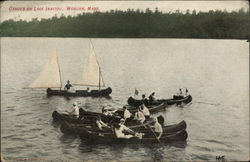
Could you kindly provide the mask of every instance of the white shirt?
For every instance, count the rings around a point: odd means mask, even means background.
[[[130,118],[131,117],[131,113],[126,109],[124,111],[124,119]]]
[[[118,139],[119,138],[128,138],[126,139],[133,137],[133,135],[126,135],[122,132],[125,131],[129,131],[131,130],[124,125],[120,125],[120,128],[115,128],[115,133]]]
[[[142,111],[145,117],[146,116],[150,116],[150,113],[147,107],[145,106],[144,106]]]
[[[78,106],[75,106],[72,108],[71,115],[79,116],[79,107]]]
[[[158,133],[162,133],[163,131],[162,126],[157,122],[156,122],[153,127],[154,127],[154,131]]]
[[[135,114],[135,119],[141,122],[142,123],[145,121],[145,117],[143,113],[139,111],[138,110]]]

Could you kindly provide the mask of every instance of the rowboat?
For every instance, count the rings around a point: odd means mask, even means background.
[[[113,134],[115,133],[104,133],[96,132],[88,130],[86,130],[80,134],[81,139],[82,139],[89,142],[93,144],[94,143],[98,144],[103,143],[101,144],[123,143],[157,143],[159,142],[156,138],[155,136],[143,137],[140,139],[136,137],[133,137],[129,139],[127,139],[115,138],[117,137]],[[180,131],[172,133],[163,133],[160,139],[159,138],[160,142],[164,143],[168,143],[176,141],[184,141],[187,139],[188,135],[185,129]]]
[[[29,87],[32,88],[47,88],[47,95],[49,96],[53,95],[60,96],[85,97],[105,97],[109,96],[112,92],[112,90],[110,87],[103,89],[101,89],[101,87],[105,87],[104,81],[102,75],[101,68],[98,62],[91,40],[90,41],[90,50],[88,58],[86,64],[84,64],[83,71],[79,78],[79,80],[73,83],[74,87],[67,90],[62,89],[62,84],[61,75],[58,56],[56,48],[55,51],[51,57],[48,61],[40,75],[37,78],[37,79],[32,82]],[[88,90],[87,89],[83,90],[78,90],[77,91],[76,86],[97,87],[98,87],[98,89]],[[60,88],[58,89],[51,89],[53,88]]]
[[[153,103],[149,103],[148,107],[150,108],[151,107],[158,106],[164,104],[166,105],[164,106],[167,106],[175,104],[180,104],[184,103],[186,104],[191,102],[192,101],[192,97],[191,95],[185,96],[187,97],[175,96],[174,94],[173,99],[167,99],[157,100],[157,101]],[[137,107],[141,105],[142,103],[143,105],[143,101],[141,100],[134,99],[133,97],[129,97],[127,101],[127,103],[131,106]]]
[[[89,124],[74,123],[70,123],[65,121],[65,122],[62,123],[60,127],[61,132],[65,133],[66,134],[79,134],[85,131],[86,130],[90,130],[95,132],[104,133],[104,131],[100,131],[98,127],[97,127],[95,123]],[[177,124],[169,125],[161,127],[163,128],[163,132],[166,132],[171,133],[180,131],[186,129],[186,122],[183,120]],[[129,126],[128,127],[133,130],[137,132],[145,133],[151,131],[147,128],[147,124],[146,123],[144,124],[136,124]],[[105,129],[106,134],[107,133],[111,133],[111,129]]]

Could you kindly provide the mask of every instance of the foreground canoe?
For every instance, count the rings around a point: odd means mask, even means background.
[[[101,131],[96,127],[95,123],[91,124],[76,124],[65,122],[63,122],[60,128],[61,132],[65,134],[80,134],[84,132],[86,130],[90,130],[95,132],[104,133],[104,131]],[[184,120],[180,122],[181,123],[171,125],[163,126],[163,132],[170,133],[181,131],[186,129],[186,123]],[[137,124],[133,124],[135,125],[127,126],[131,129],[137,132],[146,133],[151,131],[147,128],[146,124],[141,125]],[[105,130],[106,133],[111,133],[112,129],[108,130],[109,129]]]
[[[135,137],[128,139],[122,139],[116,138],[114,134],[110,133],[111,134],[105,133],[99,133],[88,130],[85,130],[85,132],[80,134],[81,139],[82,139],[91,143],[96,143],[98,144],[103,143],[107,144],[118,143],[157,143],[159,142],[154,136],[146,137],[142,137],[142,139],[140,139]],[[161,144],[162,143],[168,143],[176,141],[184,141],[187,139],[188,135],[186,131],[184,130],[182,130],[177,132],[171,133],[163,133],[160,139]]]
[[[167,99],[157,100],[157,102],[155,103],[149,103],[148,107],[152,107],[160,105],[164,103],[166,105],[180,104],[184,103],[186,104],[191,102],[192,101],[192,97],[193,96],[189,95],[185,97],[175,96],[173,96],[173,99]],[[127,101],[129,105],[136,107],[137,107],[143,103],[143,101],[141,100],[134,99],[133,97],[129,97]]]
[[[47,89],[47,95],[65,96],[80,97],[108,97],[112,92],[112,90],[109,86],[107,89],[103,89],[99,91],[100,90],[93,90],[89,92],[86,90],[77,90],[74,92],[69,92],[65,90],[53,90],[50,88]]]

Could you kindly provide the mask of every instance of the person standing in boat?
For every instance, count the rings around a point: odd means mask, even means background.
[[[147,107],[149,104],[149,102],[144,93],[142,96],[142,101]]]
[[[146,104],[143,104],[139,106],[140,108],[141,113],[142,112],[145,117],[145,119],[149,119],[150,118],[150,114],[149,109],[144,105]]]
[[[79,107],[77,106],[77,102],[74,102],[73,104],[73,108],[72,106],[71,111],[68,111],[70,116],[71,115],[75,116],[75,118],[79,118]]]
[[[72,88],[74,87],[71,85],[69,80],[68,79],[66,86],[65,84],[64,90],[67,90],[68,91]]]
[[[151,125],[148,125],[152,128],[150,129],[153,129],[154,133],[157,137],[159,140],[162,135],[163,131],[161,124],[159,123],[157,118],[153,118]]]
[[[134,120],[135,120],[139,122],[141,124],[143,124],[146,118],[145,118],[144,114],[143,114],[141,109],[139,107],[136,113],[135,111]]]

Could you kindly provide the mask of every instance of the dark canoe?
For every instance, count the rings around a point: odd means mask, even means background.
[[[160,105],[148,106],[148,108],[150,112],[151,113],[155,113],[163,110],[170,105],[166,102],[162,102],[164,103],[158,104]],[[131,113],[135,113],[137,111],[137,107],[132,106],[128,106],[127,108]]]
[[[98,144],[103,143],[107,144],[118,143],[157,143],[158,141],[155,136],[152,136],[144,137],[141,139],[139,139],[135,137],[128,139],[117,139],[113,133],[104,133],[94,132],[89,130],[85,130],[84,132],[80,134],[81,139],[85,140],[91,143],[96,143]],[[185,129],[180,131],[172,133],[163,133],[160,139],[160,142],[163,143],[168,143],[176,141],[184,141],[187,139],[188,135]]]
[[[81,97],[108,97],[112,92],[112,90],[109,86],[107,89],[103,89],[99,91],[100,90],[92,90],[89,92],[86,91],[88,90],[77,90],[73,93],[74,92],[69,92],[65,90],[53,90],[50,88],[47,89],[47,95],[51,95],[64,96]]]
[[[58,113],[60,112],[54,111],[52,114],[52,116],[55,121],[61,122],[65,122],[65,121],[69,123],[80,124],[90,124],[94,123],[97,119],[99,117],[101,117],[102,121],[106,122],[117,121],[117,123],[120,119],[120,117],[116,117],[106,116],[104,114],[95,112],[91,112],[85,111],[81,108],[79,109],[80,113],[79,118],[76,118],[75,116],[64,114]]]
[[[94,124],[99,116],[100,118],[101,116],[101,120],[106,123],[117,123],[120,121],[121,117],[121,111],[117,111],[116,116],[105,116],[104,114],[95,112],[86,111],[81,108],[79,109],[80,113],[79,118],[76,118],[75,116],[64,114],[62,114],[56,111],[53,112],[52,115],[54,122],[61,123],[66,122],[74,124]],[[138,124],[135,120],[131,119],[129,119],[126,121],[126,125],[129,125],[127,126]],[[164,122],[164,118],[161,116],[159,116],[157,117],[160,124],[163,124]]]
[[[184,103],[186,104],[191,102],[192,101],[192,97],[191,95],[185,96],[187,97],[175,96],[174,94],[173,99],[167,99],[157,100],[157,102],[155,103],[149,103],[148,107],[152,107],[163,104],[164,102],[165,104],[166,105],[180,104]],[[137,107],[143,103],[142,100],[138,100],[133,98],[134,97],[129,97],[127,101],[130,106],[132,106]]]
[[[107,133],[111,133],[112,131],[111,129],[99,130],[95,124],[76,124],[65,122],[63,122],[60,128],[62,133],[69,134],[80,134],[86,130],[90,130],[96,132],[102,133],[106,132]],[[171,133],[183,130],[187,129],[186,128],[186,122],[184,121],[179,122],[181,123],[171,125],[163,126],[163,132],[166,132]],[[128,126],[131,129],[137,132],[146,133],[151,131],[147,128],[146,124],[141,125],[137,124],[136,125]]]

